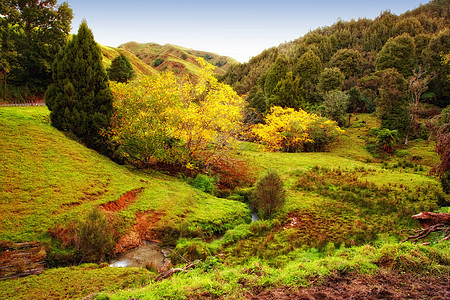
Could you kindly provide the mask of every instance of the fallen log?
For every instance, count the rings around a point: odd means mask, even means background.
[[[418,220],[423,229],[415,230],[411,229],[406,231],[412,231],[413,235],[408,236],[407,238],[402,241],[402,243],[412,239],[416,243],[421,239],[423,239],[429,235],[434,232],[442,232],[444,236],[441,241],[445,241],[450,239],[450,214],[448,213],[422,212],[411,217]],[[424,245],[428,245],[430,243],[424,243]]]
[[[418,220],[422,227],[425,228],[434,225],[439,224],[450,225],[450,214],[448,213],[440,213],[426,212],[422,212],[420,213],[411,217],[417,220]]]

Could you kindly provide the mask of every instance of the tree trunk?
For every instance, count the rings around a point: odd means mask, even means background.
[[[425,228],[434,225],[441,224],[446,225],[450,225],[450,214],[448,213],[440,213],[426,212],[422,212],[420,213],[411,217],[417,220],[418,220],[422,227],[423,228]]]

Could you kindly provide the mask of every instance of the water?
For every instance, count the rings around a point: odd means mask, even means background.
[[[251,216],[252,222],[256,222],[260,220],[258,216],[256,211],[254,210],[252,206],[249,205],[249,208],[251,212]]]
[[[137,267],[141,268],[150,267],[158,271],[167,268],[171,268],[171,262],[167,257],[170,251],[166,249],[160,250],[157,243],[153,242],[145,242],[140,246],[124,253],[115,260],[111,262],[110,267]]]

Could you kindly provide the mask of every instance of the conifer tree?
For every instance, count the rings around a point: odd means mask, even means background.
[[[131,64],[127,58],[122,54],[121,54],[113,60],[111,65],[107,70],[108,75],[110,80],[120,82],[126,82],[131,79],[132,79],[134,75],[134,71]]]
[[[51,111],[50,116],[52,125],[60,130],[72,132],[88,146],[95,149],[104,150],[102,143],[103,139],[99,132],[108,126],[111,118],[113,97],[108,84],[108,78],[101,61],[101,52],[94,40],[92,32],[84,20],[80,26],[78,32],[58,54],[52,66],[53,76],[53,82],[46,91],[46,103]]]
[[[279,57],[271,67],[266,74],[266,76],[264,86],[264,92],[266,97],[269,98],[273,93],[276,86],[281,79],[285,77],[288,70],[287,64],[287,59],[284,57]]]

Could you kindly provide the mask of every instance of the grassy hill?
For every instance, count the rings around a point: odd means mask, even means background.
[[[427,173],[437,159],[432,146],[418,140],[400,151],[399,155],[382,160],[372,156],[365,148],[369,129],[380,125],[372,115],[363,114],[357,116],[368,124],[355,124],[346,130],[344,137],[326,153],[272,153],[253,143],[242,143],[233,155],[251,163],[260,177],[269,169],[276,169],[283,179],[288,195],[286,204],[273,220],[250,223],[249,211],[245,203],[250,193],[247,189],[238,190],[227,199],[217,198],[194,189],[183,180],[150,170],[142,171],[118,165],[66,136],[49,125],[48,110],[44,107],[19,108],[0,108],[0,161],[2,168],[0,179],[0,240],[19,242],[37,240],[52,247],[52,236],[85,215],[91,207],[100,207],[117,221],[115,229],[121,234],[122,248],[133,246],[125,242],[136,236],[142,240],[157,237],[159,233],[171,236],[174,249],[173,262],[185,266],[182,256],[191,260],[198,258],[205,260],[190,272],[178,274],[160,283],[153,282],[157,274],[146,269],[114,268],[93,264],[47,270],[40,275],[0,281],[3,299],[25,298],[32,294],[35,299],[75,299],[99,292],[112,299],[206,298],[226,298],[235,299],[269,296],[301,297],[303,292],[312,297],[321,291],[332,298],[352,289],[358,290],[363,297],[373,295],[403,298],[424,295],[431,298],[445,291],[445,281],[450,271],[450,247],[448,242],[430,246],[397,243],[406,234],[402,230],[419,226],[409,216],[424,210],[438,211],[437,195],[444,197],[438,181]],[[225,233],[221,239],[213,238],[218,233]],[[430,241],[440,239],[434,235]],[[420,294],[411,291],[420,290]]]
[[[72,140],[49,125],[49,113],[46,107],[29,107],[27,108],[0,108],[0,125],[2,129],[0,133],[2,174],[0,178],[0,239],[21,242],[37,240],[42,241],[49,241],[48,230],[58,225],[68,224],[86,214],[90,207],[99,206],[116,201],[127,192],[141,190],[134,200],[114,210],[124,221],[122,225],[125,231],[134,224],[137,214],[147,214],[149,224],[155,214],[159,216],[152,222],[154,229],[175,230],[182,222],[200,227],[211,227],[210,223],[216,224],[215,230],[223,231],[234,222],[241,222],[249,218],[249,212],[246,206],[240,202],[216,198],[198,191],[179,179],[166,176],[156,172],[137,172],[124,166],[119,166],[108,159]]]
[[[121,54],[127,57],[130,62],[132,66],[136,76],[147,75],[154,75],[160,73],[151,66],[147,64],[137,57],[132,53],[124,49],[116,48],[100,45],[99,45],[103,55],[102,60],[105,69],[109,67],[114,59]]]
[[[199,66],[196,60],[197,58],[202,57],[208,62],[216,67],[215,72],[222,75],[234,64],[238,63],[237,61],[229,57],[219,55],[215,53],[184,48],[184,47],[169,44],[163,45],[164,46],[154,43],[149,43],[143,44],[135,42],[129,42],[119,46],[120,49],[124,49],[134,54],[150,66],[154,67],[159,71],[171,71],[178,75],[182,76],[186,74],[197,74]],[[155,66],[155,61],[158,59],[163,60],[159,65]]]

